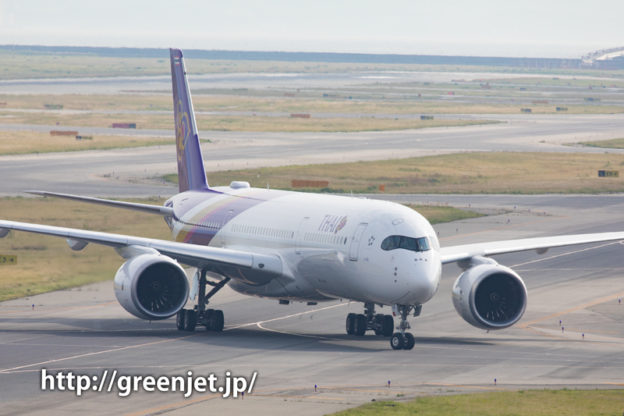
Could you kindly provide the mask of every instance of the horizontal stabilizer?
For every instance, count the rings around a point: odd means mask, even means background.
[[[92,197],[80,196],[76,195],[43,191],[32,190],[25,193],[27,193],[36,195],[62,198],[84,202],[110,206],[139,211],[166,216],[173,216],[173,208],[162,206],[128,202],[103,199]]]

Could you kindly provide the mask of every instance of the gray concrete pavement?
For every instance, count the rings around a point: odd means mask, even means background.
[[[622,244],[612,243],[552,250],[540,257],[533,252],[499,256],[499,262],[515,268],[524,278],[529,291],[529,306],[523,319],[514,328],[490,333],[472,328],[455,313],[450,300],[450,289],[460,270],[454,266],[445,267],[439,294],[424,306],[422,317],[410,319],[417,346],[411,351],[391,351],[387,339],[370,335],[360,338],[344,335],[345,314],[362,311],[359,303],[335,302],[310,306],[302,304],[278,305],[276,301],[248,298],[224,289],[214,299],[214,304],[226,312],[226,330],[221,334],[176,332],[173,320],[149,323],[130,317],[115,301],[110,282],[0,303],[0,397],[2,414],[64,414],[72,410],[96,414],[196,414],[200,412],[253,412],[257,414],[321,414],[375,400],[455,392],[553,387],[586,388],[624,388],[624,304],[617,304],[618,297],[624,298]],[[509,208],[504,214],[436,226],[444,244],[577,232],[624,230],[624,196],[469,196],[468,201],[482,209]],[[123,400],[114,394],[89,392],[79,399],[69,392],[42,392],[39,388],[40,368],[71,370],[77,373],[99,374],[105,369],[116,369],[123,374],[180,375],[188,372],[245,375],[258,370],[259,376],[255,392],[241,400],[223,399],[218,396],[196,394],[186,400],[178,393],[139,393]],[[440,202],[463,206],[461,196],[437,196]],[[432,196],[412,196],[415,200]]]

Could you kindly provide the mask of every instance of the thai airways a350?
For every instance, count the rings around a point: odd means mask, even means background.
[[[410,315],[418,316],[423,305],[437,293],[443,264],[458,262],[464,270],[455,283],[451,294],[456,311],[469,323],[481,329],[503,329],[515,324],[523,315],[527,302],[527,289],[517,273],[491,259],[492,255],[529,250],[543,251],[552,247],[624,239],[624,232],[558,236],[441,247],[431,224],[414,210],[395,203],[349,197],[253,188],[246,182],[234,181],[228,186],[211,187],[207,181],[182,52],[171,48],[170,53],[179,184],[179,193],[160,206],[114,201],[88,197],[37,191],[32,193],[137,210],[162,216],[171,230],[175,242],[84,230],[0,220],[0,237],[16,230],[64,237],[73,250],[80,250],[90,243],[111,246],[126,260],[114,277],[114,290],[119,303],[131,314],[147,320],[165,319],[176,315],[177,329],[193,331],[198,324],[217,332],[224,328],[224,312],[206,308],[210,298],[226,284],[242,294],[277,299],[281,302],[302,301],[312,303],[337,299],[346,299],[364,303],[363,313],[346,316],[346,333],[360,337],[370,330],[389,338],[392,349],[411,349],[415,343],[407,320]],[[396,327],[392,315],[376,314],[375,306],[391,306],[399,321]],[[194,309],[183,309],[190,292],[196,292],[198,300]],[[190,285],[182,265],[198,268]]]

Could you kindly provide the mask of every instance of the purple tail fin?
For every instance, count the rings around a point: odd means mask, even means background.
[[[207,190],[208,186],[201,151],[195,118],[189,89],[186,77],[186,72],[182,52],[177,49],[170,49],[174,112],[176,137],[179,191],[183,192],[189,190]]]

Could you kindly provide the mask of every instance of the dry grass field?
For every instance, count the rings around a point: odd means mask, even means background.
[[[285,96],[284,90],[263,92],[271,96],[256,96],[257,91],[247,90],[238,90],[194,92],[193,99],[194,107],[197,112],[223,111],[292,113],[377,114],[383,115],[404,114],[519,114],[521,108],[529,106],[534,114],[557,113],[555,103],[537,104],[468,103],[451,100],[440,100],[429,97],[417,98],[418,91],[423,91],[423,86],[411,87],[408,91],[400,90],[404,95],[391,98],[384,96],[384,91],[363,91],[353,99],[349,99],[349,91],[327,98],[322,97],[323,91],[291,92],[292,96]],[[170,95],[164,91],[160,94],[151,94],[83,95],[77,94],[55,95],[38,94],[26,95],[14,95],[0,94],[0,102],[6,103],[5,107],[12,109],[43,109],[46,103],[63,105],[63,110],[74,110],[89,111],[101,110],[110,112],[115,116],[123,115],[124,111],[172,111],[172,104]],[[624,113],[624,106],[612,105],[576,105],[566,105],[568,114],[585,114]],[[473,93],[496,95],[496,92],[477,90]],[[5,114],[10,121],[9,112],[3,112],[0,107],[0,114]],[[443,91],[433,90],[430,94],[439,94]],[[470,93],[470,89],[462,90],[462,94]],[[384,89],[393,89],[387,85]],[[54,115],[59,112],[49,112]]]
[[[250,182],[252,186],[290,189],[292,179],[329,181],[328,189],[306,189],[312,191],[368,193],[379,192],[379,187],[383,184],[387,193],[519,193],[525,194],[548,193],[595,193],[624,191],[624,155],[612,154],[538,153],[488,152],[484,153],[467,153],[404,159],[349,163],[278,167],[231,171],[210,172],[210,183],[216,185],[227,185],[233,180],[242,180]],[[599,178],[597,173],[599,169],[622,170],[622,176],[615,178]],[[175,175],[169,175],[164,179],[176,181]]]
[[[74,252],[69,248],[64,239],[21,232],[10,232],[8,236],[0,240],[0,254],[17,256],[17,265],[0,266],[0,301],[84,284],[113,278],[116,271],[124,261],[112,248],[90,244],[82,251]],[[0,215],[2,219],[62,226],[164,239],[170,239],[170,232],[161,216],[142,213],[50,198],[0,198]],[[162,204],[160,200],[143,201],[152,204]]]
[[[620,149],[624,149],[624,138],[617,138],[616,139],[604,140],[600,141],[582,142],[576,144],[590,147],[607,148]]]
[[[497,122],[485,120],[437,119],[432,120],[385,118],[366,117],[354,118],[335,117],[311,118],[295,118],[287,116],[207,115],[203,113],[196,116],[198,128],[204,131],[239,131],[262,132],[349,132],[417,129],[435,127],[449,127],[488,124]],[[66,126],[101,127],[106,128],[111,127],[113,123],[136,123],[137,129],[170,129],[173,136],[173,114],[152,113],[130,114],[112,114],[96,112],[83,112],[79,113],[61,112],[11,112],[2,119],[3,123],[37,125],[51,125],[61,129]]]
[[[173,144],[175,139],[157,138],[146,136],[118,136],[96,135],[88,140],[76,140],[75,136],[53,136],[48,133],[33,131],[4,131],[0,130],[0,154],[5,155],[11,154],[42,153],[68,151],[98,150],[117,148],[127,148],[160,145]],[[63,126],[59,126],[57,130],[63,130]]]

